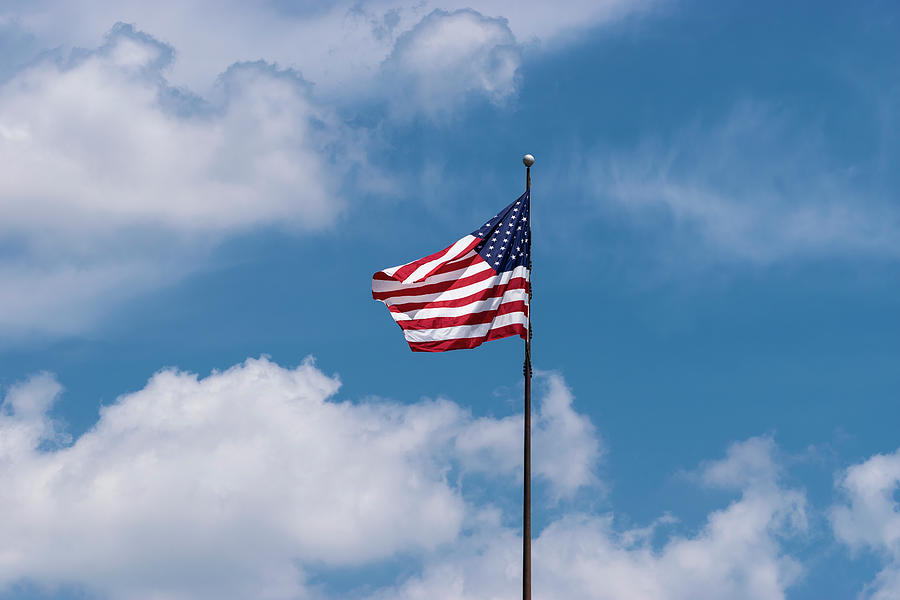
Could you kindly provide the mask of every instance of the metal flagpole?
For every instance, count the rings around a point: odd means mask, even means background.
[[[523,370],[525,380],[524,403],[524,482],[523,505],[523,600],[531,600],[531,384],[532,376],[531,353],[531,285],[529,277],[528,329],[525,341],[525,356]],[[523,162],[526,167],[526,190],[529,194],[529,203],[531,185],[530,168],[534,163],[534,157],[530,154],[526,154],[523,158]],[[529,262],[531,259],[531,252],[529,252]]]

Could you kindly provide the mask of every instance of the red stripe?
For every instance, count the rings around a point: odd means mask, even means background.
[[[528,316],[528,307],[524,301],[514,301],[501,304],[497,309],[453,317],[440,317],[402,321],[397,321],[402,330],[419,330],[489,323],[497,316],[510,313],[521,312]]]
[[[422,302],[413,302],[393,305],[389,306],[389,310],[401,313],[424,308],[448,308],[465,306],[473,302],[502,296],[507,290],[522,289],[528,290],[529,286],[528,281],[523,277],[511,278],[508,283],[492,287],[462,298],[450,300]]]
[[[490,330],[485,337],[477,338],[460,338],[449,340],[425,342],[409,342],[410,349],[415,352],[440,352],[459,349],[469,349],[474,348],[480,345],[484,342],[517,335],[524,339],[527,337],[527,328],[521,324],[514,324]]]
[[[432,276],[451,272],[468,267],[478,262],[482,262],[483,258],[475,252],[472,256],[453,260],[443,265],[432,272],[429,276]]]
[[[484,260],[476,253],[471,256],[451,261],[443,265],[434,271],[431,276],[447,273],[466,268],[482,260]],[[394,276],[389,275],[384,271],[380,271],[373,274],[372,280],[397,282],[402,280],[398,279]]]
[[[497,272],[491,269],[487,269],[478,273],[465,277],[436,283],[413,287],[405,287],[397,290],[386,292],[372,292],[373,299],[383,301],[390,298],[395,297],[415,296],[427,294],[439,293],[477,283],[497,276]]]
[[[456,242],[443,249],[425,257],[406,264],[396,271],[393,276],[393,279],[400,281],[405,279],[420,266],[437,258],[445,254]]]
[[[442,250],[407,264],[402,267],[395,272],[393,278],[399,281],[403,281],[417,269],[421,266],[427,263],[437,259],[445,255],[459,240]],[[460,255],[466,253],[480,243],[482,240],[476,237],[467,247],[460,251]],[[433,274],[434,269],[423,277],[419,278],[419,281]],[[435,267],[435,270],[444,265],[442,264]],[[457,257],[451,257],[447,259],[450,260]]]

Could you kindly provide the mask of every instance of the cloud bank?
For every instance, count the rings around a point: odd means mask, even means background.
[[[296,72],[282,71],[264,63],[235,64],[220,77],[216,98],[208,101],[167,85],[163,72],[172,60],[173,49],[126,25],[117,25],[102,46],[84,56],[44,60],[20,73],[0,88],[0,157],[7,166],[0,178],[0,204],[5,232],[38,227],[54,230],[104,229],[143,224],[195,230],[244,228],[285,219],[306,227],[320,227],[332,222],[343,206],[335,191],[339,169],[331,169],[342,136],[334,115],[311,99],[309,85]]]
[[[202,95],[171,82],[176,49],[129,24],[115,25],[98,48],[44,53],[0,82],[0,157],[6,166],[0,174],[0,234],[4,242],[0,258],[0,343],[7,344],[29,338],[83,333],[125,300],[178,281],[202,266],[216,245],[230,236],[264,227],[277,227],[299,232],[331,228],[348,207],[347,192],[362,174],[368,190],[384,188],[386,179],[368,169],[366,155],[377,129],[348,124],[330,93],[314,86],[296,70],[260,60],[239,63],[232,59]],[[379,42],[387,45],[367,76],[348,92],[350,101],[366,95],[391,108],[394,115],[448,116],[474,94],[498,103],[516,93],[515,78],[520,58],[516,40],[504,21],[465,11],[419,13],[403,35],[383,31]],[[9,21],[38,29],[54,27],[35,5]],[[362,8],[343,7],[342,22],[356,23],[377,37],[372,21]],[[92,16],[90,8],[72,18],[75,25]],[[374,54],[351,44],[347,48],[369,59]],[[342,59],[338,55],[325,61],[339,69]],[[302,22],[322,16],[312,11]]]
[[[302,232],[332,228],[350,208],[350,198],[390,188],[388,178],[368,168],[367,152],[383,146],[383,123],[419,117],[444,124],[475,98],[502,105],[516,98],[524,41],[568,39],[567,31],[624,17],[644,6],[618,1],[573,3],[565,12],[539,3],[524,10],[520,3],[486,2],[476,5],[386,1],[319,4],[161,3],[92,1],[79,4],[42,0],[0,7],[0,41],[8,50],[0,60],[0,157],[6,166],[0,174],[0,279],[0,345],[86,333],[126,301],[181,280],[205,265],[217,246],[234,235],[270,226]],[[375,122],[354,118],[361,106],[375,111]]]
[[[534,597],[552,597],[592,600],[717,600],[722,598],[772,600],[785,597],[785,590],[802,575],[801,565],[784,551],[783,542],[806,531],[806,503],[804,493],[781,485],[772,439],[756,438],[732,446],[724,459],[710,463],[698,473],[703,484],[737,491],[741,496],[726,508],[710,513],[701,529],[693,536],[671,535],[661,546],[653,545],[654,533],[672,519],[665,517],[648,527],[617,531],[614,514],[604,515],[569,513],[554,521],[534,540]],[[464,538],[455,550],[428,563],[422,575],[375,595],[376,599],[398,598],[406,600],[444,599],[515,598],[520,580],[520,539],[514,530],[500,526],[495,515],[487,513],[475,533]],[[761,466],[749,474],[744,469],[748,463]]]
[[[107,598],[335,597],[315,576],[322,568],[351,570],[399,556],[415,557],[421,568],[396,584],[354,593],[371,598],[445,599],[515,598],[520,576],[520,537],[514,519],[491,501],[476,500],[465,491],[474,476],[516,487],[521,417],[478,418],[449,400],[425,400],[406,405],[382,401],[351,403],[333,399],[340,383],[307,361],[292,370],[263,359],[252,359],[204,378],[170,369],[155,374],[145,387],[103,408],[96,426],[73,441],[47,414],[62,390],[51,375],[38,375],[8,391],[0,413],[0,512],[0,587],[27,582],[43,586],[70,585]],[[582,599],[778,599],[804,572],[784,544],[806,532],[807,510],[804,492],[784,485],[775,444],[770,438],[754,438],[731,446],[724,458],[701,465],[693,480],[737,495],[727,507],[712,511],[694,534],[663,533],[675,519],[667,514],[646,527],[618,528],[616,513],[591,513],[563,507],[537,535],[534,545],[536,595]],[[559,374],[544,374],[534,444],[549,461],[536,463],[537,482],[559,501],[580,489],[599,491],[595,473],[601,443],[589,421],[572,409],[572,396]]]
[[[156,374],[141,391],[121,396],[115,404],[103,408],[96,426],[69,444],[47,413],[62,388],[50,375],[40,375],[10,390],[0,412],[0,513],[0,587],[25,580],[45,585],[75,585],[112,598],[305,597],[312,592],[305,579],[311,569],[358,566],[402,553],[430,553],[458,538],[472,510],[459,488],[448,480],[448,469],[504,477],[514,486],[517,473],[481,464],[485,456],[499,456],[521,439],[521,429],[510,429],[475,444],[484,455],[472,453],[472,441],[491,419],[474,420],[468,411],[447,400],[422,401],[408,406],[379,401],[356,404],[332,400],[340,382],[322,373],[309,361],[291,370],[259,358],[204,378],[170,369]],[[569,464],[546,464],[536,474],[560,495],[593,483],[599,442],[583,416],[572,411],[571,398],[558,376],[551,376],[536,427],[552,452],[569,456]],[[557,431],[574,431],[572,437],[547,436]]]
[[[237,0],[184,2],[165,0],[151,4],[134,0],[89,0],[76,5],[58,0],[39,0],[0,9],[0,17],[18,23],[46,47],[67,46],[91,47],[115,20],[134,23],[178,48],[181,56],[171,75],[176,83],[203,90],[232,63],[262,59],[297,68],[331,99],[370,88],[382,62],[392,53],[396,39],[415,28],[435,10],[450,13],[470,9],[490,19],[506,19],[513,36],[528,43],[536,39],[548,44],[557,44],[576,37],[571,32],[622,19],[634,13],[642,13],[659,3],[655,0],[572,0],[563,11],[548,3],[501,0],[458,1],[404,0],[349,0],[309,3],[264,2],[251,5]]]
[[[375,600],[515,598],[521,574],[519,518],[495,501],[520,484],[522,415],[474,418],[468,410],[445,398],[400,404],[382,400],[338,401],[339,380],[322,372],[309,360],[291,370],[262,358],[202,377],[168,368],[156,374],[140,389],[103,408],[96,425],[73,441],[50,413],[63,388],[50,374],[39,374],[7,391],[0,412],[0,591],[14,585],[71,586],[97,598],[334,598],[350,593]],[[792,553],[807,541],[810,512],[804,491],[786,484],[778,448],[769,436],[731,444],[723,458],[704,463],[685,481],[734,496],[725,507],[712,510],[694,531],[676,527],[677,518],[667,513],[645,526],[621,527],[624,516],[614,511],[584,511],[575,495],[604,493],[596,472],[604,447],[591,421],[574,409],[572,394],[559,373],[540,374],[534,441],[538,502],[550,502],[549,518],[534,541],[536,595],[591,600],[783,599],[804,574],[804,564]],[[900,484],[900,454],[875,456],[844,471],[837,480],[841,498],[829,511],[835,537],[853,551],[872,550],[885,564],[862,596],[876,600],[895,597],[900,570],[900,509],[895,494]],[[401,558],[412,566],[396,583],[353,590],[335,589],[320,577]],[[480,493],[486,482],[495,487],[490,497]]]
[[[262,226],[278,226],[300,231],[330,227],[346,206],[339,188],[354,169],[364,168],[365,158],[358,150],[360,133],[345,126],[330,109],[313,99],[311,85],[294,72],[261,62],[235,64],[220,76],[215,91],[206,99],[170,85],[165,76],[175,50],[128,25],[116,25],[103,45],[93,50],[46,56],[0,85],[0,157],[6,166],[0,174],[0,232],[5,244],[0,259],[0,342],[36,333],[53,335],[79,333],[120,301],[179,279],[202,264],[206,253],[225,236]]]

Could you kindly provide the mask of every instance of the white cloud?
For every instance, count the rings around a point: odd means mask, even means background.
[[[96,425],[70,444],[64,444],[47,412],[61,389],[51,376],[41,375],[10,391],[0,411],[0,542],[0,587],[25,579],[43,585],[70,584],[116,598],[256,597],[291,598],[313,593],[303,578],[311,567],[347,567],[384,559],[400,553],[429,552],[457,538],[469,511],[460,490],[445,479],[448,469],[473,457],[456,451],[455,444],[479,424],[459,405],[442,399],[405,405],[384,402],[352,403],[331,400],[340,385],[308,362],[288,370],[261,358],[203,378],[169,369],[156,374],[141,391],[125,395],[103,409]],[[553,381],[539,421],[554,430],[556,421],[579,422],[567,399],[554,398],[564,383]],[[549,451],[571,454],[573,463],[586,458],[577,446],[597,440],[548,439]],[[543,476],[569,490],[573,483],[570,466],[544,469]],[[510,440],[496,440],[504,449]]]
[[[586,416],[576,413],[572,407],[574,397],[560,374],[543,372],[538,382],[546,388],[532,424],[533,445],[542,450],[533,454],[532,467],[535,476],[544,478],[550,483],[552,494],[558,499],[570,496],[583,487],[599,483],[594,471],[603,449],[594,427]],[[523,463],[522,441],[523,419],[521,415],[501,419],[481,418],[468,425],[456,438],[455,445],[463,465],[468,471],[492,474],[504,473],[521,478]]]
[[[80,333],[107,314],[110,306],[166,283],[174,281],[187,273],[188,266],[172,260],[159,252],[152,252],[147,249],[144,257],[129,256],[129,249],[121,242],[95,247],[96,254],[79,257],[66,257],[66,245],[57,245],[49,256],[43,253],[24,259],[0,261],[0,346],[16,341],[25,340],[36,333],[45,334],[50,333],[62,335]],[[103,252],[109,252],[111,256],[103,256]]]
[[[784,552],[782,539],[802,533],[806,527],[806,505],[803,493],[783,487],[779,482],[772,440],[759,438],[733,445],[725,459],[709,464],[700,473],[700,479],[710,484],[740,489],[741,497],[726,508],[711,513],[698,533],[688,537],[673,535],[658,549],[651,542],[654,527],[616,532],[613,515],[568,515],[550,524],[533,543],[535,597],[608,600],[717,600],[724,598],[739,600],[773,600],[785,597],[785,590],[803,573],[799,564]],[[502,526],[496,513],[487,511],[479,515],[473,533],[450,553],[437,555],[426,567],[423,574],[375,595],[379,599],[427,600],[493,598],[516,598],[520,577],[520,538],[511,530]],[[755,465],[750,474],[744,476],[746,466]]]
[[[200,268],[220,240],[248,228],[278,225],[299,230],[329,228],[347,206],[343,193],[362,175],[369,190],[391,187],[383,176],[368,170],[365,157],[373,130],[348,126],[338,114],[338,105],[351,112],[354,105],[386,102],[394,115],[416,114],[445,118],[472,96],[502,103],[515,95],[520,52],[516,39],[558,39],[569,29],[617,19],[645,6],[619,0],[575,3],[563,12],[543,3],[528,7],[510,2],[432,4],[405,0],[295,4],[284,3],[91,1],[80,3],[43,1],[6,3],[0,10],[1,36],[16,43],[16,51],[0,61],[0,226],[5,248],[0,260],[0,344],[84,332],[126,300],[178,280]],[[98,49],[96,43],[116,21],[137,23],[116,26]]]
[[[675,135],[669,140],[648,142],[635,152],[623,154],[595,173],[601,198],[625,207],[643,222],[663,222],[683,251],[690,253],[693,261],[735,259],[766,265],[787,259],[844,256],[862,256],[897,259],[900,255],[900,213],[864,178],[858,177],[854,166],[835,166],[825,151],[821,132],[794,124],[789,117],[759,105],[743,104],[722,122],[709,126],[696,125]]]
[[[27,69],[0,88],[0,158],[6,166],[0,175],[0,208],[5,216],[0,227],[7,232],[26,228],[103,229],[142,223],[195,230],[240,228],[287,219],[305,227],[320,227],[331,222],[343,205],[334,192],[337,176],[328,159],[341,138],[335,117],[311,100],[307,83],[293,73],[261,64],[235,65],[220,77],[218,96],[211,106],[203,106],[201,99],[182,98],[182,106],[173,106],[180,92],[168,87],[162,72],[173,50],[124,25],[112,31],[105,45],[71,65],[47,59]]]
[[[515,38],[504,20],[487,18],[471,9],[453,12],[435,11],[427,16],[411,30],[399,36],[392,52],[383,65],[389,97],[395,116],[419,112],[432,116],[449,113],[471,93],[476,92],[484,95],[494,102],[501,102],[516,92],[516,72],[522,59]]]
[[[515,455],[520,455],[521,416],[478,420],[452,401],[427,399],[406,406],[382,401],[351,403],[332,400],[340,384],[308,362],[289,370],[261,358],[203,378],[169,369],[156,374],[145,387],[103,408],[98,423],[72,443],[46,415],[61,388],[50,375],[40,375],[9,391],[0,413],[0,512],[0,587],[25,580],[42,586],[75,585],[109,598],[328,598],[331,592],[311,579],[322,566],[336,572],[402,555],[422,565],[421,571],[392,585],[359,594],[375,599],[440,599],[515,598],[520,586],[521,537],[498,507],[466,500],[466,487],[479,459],[493,461],[490,476],[502,486],[516,482]],[[615,514],[586,514],[563,508],[533,542],[535,597],[618,600],[778,599],[802,575],[802,567],[786,552],[784,543],[806,531],[806,504],[803,492],[783,486],[776,445],[770,438],[756,438],[732,445],[724,459],[703,464],[693,481],[739,493],[727,507],[711,512],[696,533],[663,533],[676,520],[667,514],[645,527],[618,529]],[[540,401],[534,455],[550,454],[557,466],[537,470],[553,489],[569,491],[575,480],[590,486],[598,445],[590,422],[571,410],[571,395],[560,375],[549,374]],[[455,465],[467,473],[454,485],[446,476]],[[589,461],[573,471],[568,464]]]
[[[895,494],[900,487],[900,449],[892,454],[874,456],[859,464],[849,467],[842,475],[837,483],[847,502],[832,507],[831,516],[832,525],[837,538],[854,550],[869,549],[881,555],[887,564],[862,595],[873,600],[888,600],[900,596],[900,505]]]
[[[776,447],[771,437],[757,437],[732,445],[728,448],[725,460],[714,461],[705,465],[698,474],[703,482],[710,486],[728,489],[741,489],[747,487],[758,489],[777,484],[782,472],[781,466],[776,459]]]
[[[343,0],[335,2],[295,3],[269,2],[253,4],[231,0],[215,2],[204,0],[188,3],[166,0],[150,3],[133,0],[90,0],[76,4],[57,0],[39,0],[0,9],[0,17],[13,18],[49,46],[66,45],[89,46],[116,21],[133,22],[179,48],[180,58],[172,74],[174,82],[203,90],[218,74],[236,61],[263,59],[296,67],[329,96],[367,88],[382,61],[390,54],[396,37],[412,29],[435,9],[450,12],[469,8],[489,18],[507,18],[513,35],[527,42],[537,38],[549,43],[568,38],[568,32],[618,20],[630,14],[642,12],[659,2],[652,0],[575,0],[566,3],[565,11],[550,3],[503,0],[462,1],[458,0]]]
[[[365,168],[359,133],[346,127],[332,112],[312,98],[310,85],[294,73],[262,63],[235,64],[220,76],[215,92],[206,100],[169,85],[164,74],[173,57],[173,49],[126,25],[115,27],[101,47],[67,57],[46,57],[0,85],[0,184],[0,234],[8,251],[0,259],[0,340],[7,342],[33,334],[69,334],[82,332],[119,301],[179,279],[202,264],[205,254],[224,236],[258,226],[275,225],[301,230],[328,228],[345,208],[339,189],[351,168]]]

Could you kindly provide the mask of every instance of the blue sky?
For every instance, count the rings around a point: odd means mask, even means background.
[[[900,13],[894,3],[572,2],[565,7],[523,2],[210,3],[37,1],[0,4],[0,459],[0,598],[518,598],[522,342],[504,339],[467,352],[413,355],[382,306],[370,299],[370,274],[445,247],[517,197],[525,186],[521,154],[533,153],[535,420],[535,596],[592,599],[900,598],[900,441],[898,437],[900,204],[897,193],[900,146]]]

